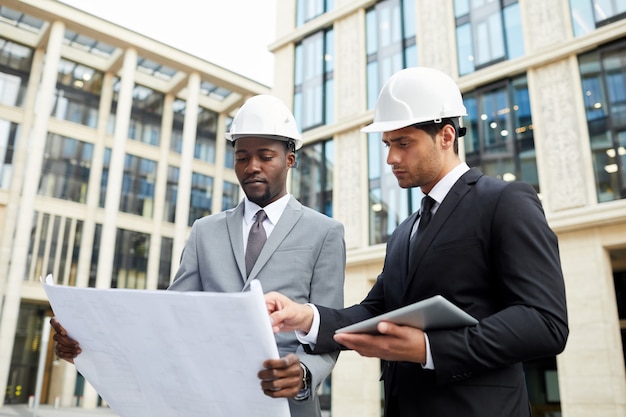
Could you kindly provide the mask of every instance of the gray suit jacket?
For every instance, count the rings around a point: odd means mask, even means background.
[[[236,208],[199,219],[195,222],[183,252],[179,269],[169,290],[185,291],[237,292],[246,290],[252,279],[259,279],[264,292],[277,291],[299,303],[309,302],[334,308],[343,308],[343,292],[345,265],[345,253],[344,230],[341,223],[300,204],[295,198],[291,197],[285,210],[266,242],[250,275],[246,279],[242,224],[244,204],[240,203]],[[292,417],[309,417],[321,415],[316,389],[332,370],[336,362],[338,354],[311,355],[305,352],[293,332],[276,334],[277,344],[281,357],[291,352],[295,353],[311,372],[314,389],[309,399],[297,402],[290,399],[289,403]]]

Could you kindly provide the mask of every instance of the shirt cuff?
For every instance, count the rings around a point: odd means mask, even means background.
[[[308,333],[296,330],[295,333],[298,340],[301,344],[305,344],[309,345],[313,350],[317,342],[319,332],[320,320],[320,315],[318,310],[314,304],[308,303],[307,304],[313,311],[313,319],[311,327]]]
[[[426,363],[422,365],[423,369],[434,370],[435,368],[430,348],[429,340],[427,335],[428,334],[424,333],[426,349]]]

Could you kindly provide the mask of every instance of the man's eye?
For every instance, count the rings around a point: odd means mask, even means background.
[[[248,159],[245,157],[239,157],[234,159],[236,160],[234,161],[238,162],[242,162]]]

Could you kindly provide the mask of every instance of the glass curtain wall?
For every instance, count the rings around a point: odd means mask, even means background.
[[[497,0],[487,1],[455,0],[454,5],[456,24],[457,46],[459,74],[464,75],[505,60],[516,58],[524,55],[524,43],[520,8],[517,0]]]
[[[592,32],[596,29],[603,26],[617,21],[626,17],[626,0],[570,0],[570,7],[573,30],[575,38]]]
[[[294,99],[294,116],[300,128],[304,131],[334,122],[334,81],[333,77],[334,67],[334,33],[332,28],[317,32],[307,37],[297,44],[295,50]]]
[[[464,94],[464,101],[469,115],[463,118],[463,125],[468,129],[464,139],[465,157],[468,165],[481,169],[485,174],[509,181],[521,180],[530,183],[539,192],[539,185],[530,101],[526,76],[501,81]]]
[[[404,68],[413,67],[418,65],[416,38],[416,23],[415,0],[385,0],[377,3],[366,12],[367,96],[367,109],[373,109],[380,90],[385,82],[396,72]]]
[[[598,203],[626,198],[626,43],[621,42],[616,44],[608,45],[597,50],[580,56],[579,63],[592,158],[595,177]]]
[[[51,111],[51,115],[59,119],[81,124],[93,128],[97,128],[98,111],[103,79],[103,73],[92,68],[60,58],[54,101]]]
[[[332,202],[333,196],[334,156],[334,142],[330,140],[320,142],[305,146],[298,151],[298,161],[297,168],[292,169],[292,184],[291,193],[304,205],[332,217],[333,213],[333,206]]]

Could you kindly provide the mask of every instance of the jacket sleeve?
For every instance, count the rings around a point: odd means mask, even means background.
[[[380,314],[385,311],[384,304],[384,288],[382,283],[383,275],[382,272],[378,277],[376,282],[364,300],[360,303],[344,309],[334,309],[319,305],[316,306],[320,314],[320,325],[317,342],[313,350],[310,345],[305,345],[305,349],[310,352],[317,354],[339,350],[346,350],[346,347],[334,341],[333,336],[337,329],[353,324]]]
[[[333,308],[343,308],[344,294],[343,292],[345,271],[345,246],[343,225],[333,221],[333,225],[328,231],[316,260],[310,285],[309,303],[324,305]],[[338,357],[338,353],[336,349],[329,351],[322,355],[313,355],[304,350],[303,346],[299,346],[296,352],[301,362],[310,370],[312,378],[312,386],[316,389],[331,372]]]

